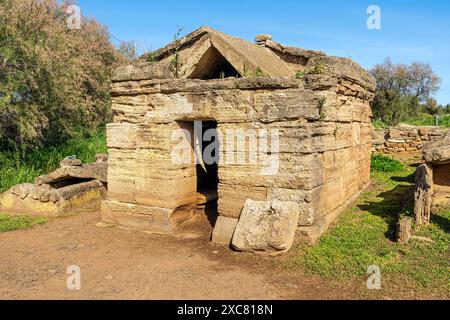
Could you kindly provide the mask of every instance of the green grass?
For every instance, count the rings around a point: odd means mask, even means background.
[[[32,183],[36,177],[50,172],[58,168],[59,162],[68,156],[75,155],[81,160],[86,163],[94,161],[96,153],[107,153],[105,132],[101,132],[86,139],[79,139],[71,140],[62,145],[34,150],[28,153],[23,156],[18,153],[8,152],[0,152],[0,192],[4,192],[16,184],[25,183]]]
[[[422,113],[418,115],[418,116],[403,122],[407,124],[418,126],[435,126],[436,124],[435,117],[432,115],[424,113]],[[445,115],[441,115],[441,117],[439,121],[439,126],[446,127],[450,127],[450,114],[443,114]]]
[[[387,156],[379,154],[374,154],[373,156],[372,154],[371,167],[371,171],[374,172],[380,172],[391,173],[404,171],[406,169],[406,165],[399,161]]]
[[[12,216],[5,214],[0,214],[0,233],[31,228],[36,225],[40,225],[44,224],[47,220],[43,217],[21,216]]]
[[[432,224],[418,231],[416,235],[431,238],[435,243],[420,242],[415,240],[407,244],[399,244],[393,241],[395,233],[395,225],[399,215],[412,215],[413,202],[412,195],[415,168],[404,166],[403,170],[394,172],[386,172],[374,171],[372,177],[374,183],[370,190],[362,195],[355,206],[346,211],[337,221],[333,227],[323,236],[317,246],[311,247],[304,245],[299,246],[294,265],[299,265],[306,268],[308,272],[340,280],[358,278],[366,275],[367,267],[371,265],[380,266],[383,277],[402,284],[408,283],[415,287],[433,287],[445,290],[450,290],[450,233],[450,208],[442,208],[437,214],[433,215]]]
[[[379,130],[386,129],[388,127],[383,121],[379,119],[376,119],[372,121],[372,124],[374,128]]]
[[[403,123],[416,126],[436,126],[435,116],[425,113],[419,113],[418,115],[406,120],[400,121]],[[450,114],[442,114],[439,121],[439,126],[445,128],[450,128]],[[379,119],[372,120],[373,127],[378,130],[387,129],[389,126]]]

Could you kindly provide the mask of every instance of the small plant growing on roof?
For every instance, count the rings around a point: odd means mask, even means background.
[[[254,72],[254,76],[257,77],[263,77],[264,75],[264,73],[260,67],[257,67],[255,71]]]
[[[156,56],[155,52],[150,52],[146,55],[145,60],[148,62],[156,62],[159,60],[156,57]]]
[[[264,77],[265,75],[261,68],[259,66],[253,71],[252,71],[248,68],[246,64],[244,64],[243,69],[243,77]]]
[[[179,51],[179,47],[181,42],[181,35],[184,30],[184,28],[179,26],[178,25],[176,34],[174,36],[174,40],[175,48],[173,52],[173,58],[170,62],[169,66],[170,70],[174,76],[175,78],[179,78],[184,75],[184,71],[183,73],[182,70],[184,64],[182,63]]]
[[[304,76],[307,74],[303,71],[297,71],[295,75],[295,77],[299,79],[304,78]]]
[[[321,62],[317,62],[313,67],[308,69],[306,73],[307,74],[323,74],[327,73],[328,69],[326,65],[325,64]]]
[[[326,97],[321,97],[318,99],[319,117],[320,115],[319,121],[324,121],[327,115],[325,111],[326,105],[327,100]]]

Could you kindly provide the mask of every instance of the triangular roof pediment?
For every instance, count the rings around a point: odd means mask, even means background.
[[[268,48],[247,41],[242,39],[233,37],[208,27],[201,27],[178,41],[172,43],[161,49],[154,52],[153,55],[159,61],[171,58],[177,49],[182,59],[185,70],[184,77],[189,78],[201,78],[209,72],[219,67],[221,67],[217,65],[224,62],[219,59],[225,59],[228,64],[241,76],[245,76],[251,74],[257,74],[267,76],[292,76],[293,72],[283,60]]]

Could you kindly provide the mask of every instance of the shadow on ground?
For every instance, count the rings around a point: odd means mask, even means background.
[[[441,215],[432,215],[431,218],[431,223],[432,223],[438,226],[442,231],[446,233],[450,233],[450,219],[447,218]],[[450,207],[443,210],[449,210],[450,212]]]
[[[400,214],[403,214],[412,216],[414,204],[414,186],[415,174],[412,174],[406,177],[398,176],[391,177],[391,180],[397,183],[401,183],[393,189],[389,191],[383,192],[377,195],[376,198],[382,198],[382,201],[369,201],[363,204],[358,205],[359,209],[380,217],[387,223],[387,230],[384,235],[389,239],[393,241],[395,240],[395,235],[396,225]]]

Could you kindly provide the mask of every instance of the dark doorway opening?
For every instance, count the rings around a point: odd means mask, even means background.
[[[208,219],[214,228],[218,213],[217,203],[218,197],[218,185],[219,181],[218,172],[218,168],[219,144],[217,132],[217,122],[213,121],[203,121],[198,123],[201,124],[201,130],[198,130],[197,134],[201,134],[201,136],[195,138],[194,144],[199,143],[199,145],[195,146],[197,153],[201,152],[201,154],[198,158],[198,162],[196,166],[197,178],[197,191],[199,195],[198,211],[203,212],[207,215]]]

